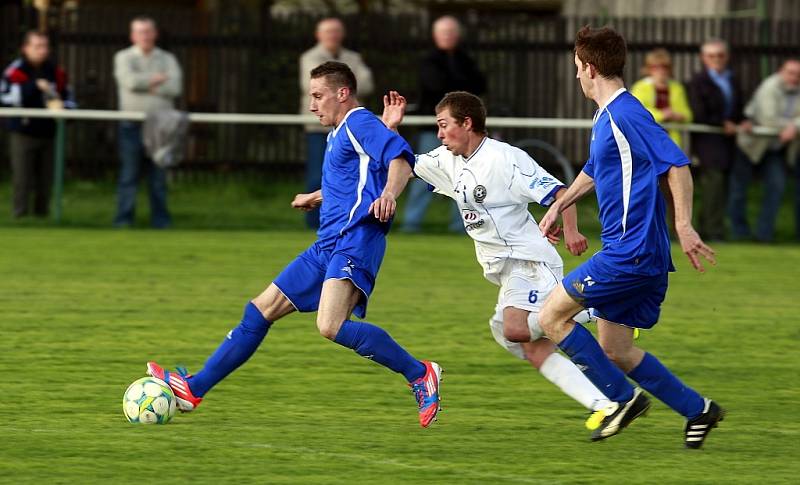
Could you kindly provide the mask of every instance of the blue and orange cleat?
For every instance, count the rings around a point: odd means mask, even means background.
[[[187,377],[191,377],[184,368],[177,368],[177,372],[168,371],[164,369],[156,363],[151,361],[147,363],[147,374],[163,381],[169,385],[175,395],[179,410],[182,412],[189,412],[193,410],[202,402],[202,398],[194,396],[186,379]]]
[[[427,361],[420,361],[426,366],[426,371],[424,375],[409,385],[417,401],[419,409],[419,420],[422,427],[428,428],[431,423],[437,419],[438,412],[440,411],[440,399],[439,392],[442,370],[438,363]]]

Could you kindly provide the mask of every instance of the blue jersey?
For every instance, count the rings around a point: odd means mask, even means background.
[[[369,205],[381,195],[387,181],[389,163],[396,158],[404,158],[412,167],[415,159],[412,149],[400,135],[390,130],[374,114],[361,106],[348,112],[338,126],[329,133],[324,160],[321,186],[323,200],[320,212],[320,226],[317,239],[324,244],[335,241],[338,237],[356,226],[364,224],[379,224],[384,234],[389,230],[390,223],[381,223],[372,215],[368,214]]]
[[[674,166],[689,165],[688,158],[636,98],[621,88],[595,115],[589,157],[583,171],[594,180],[599,207],[599,217],[602,227],[601,238],[603,246],[598,254],[601,260],[627,273],[646,275],[660,275],[674,270],[671,259],[669,234],[665,213],[665,201],[659,190],[658,178]]]

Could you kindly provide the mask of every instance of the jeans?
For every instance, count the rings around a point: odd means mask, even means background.
[[[775,225],[785,187],[786,173],[784,168],[785,158],[785,150],[770,150],[763,157],[758,169],[762,176],[764,184],[762,206],[756,227],[755,238],[763,242],[770,242],[774,239]],[[750,226],[747,219],[748,191],[753,172],[753,166],[748,158],[742,155],[735,158],[732,167],[730,181],[730,192],[728,210],[731,221],[733,239],[748,239],[752,237]]]
[[[306,170],[305,174],[306,188],[307,192],[313,192],[321,188],[322,169],[327,141],[327,133],[320,133],[312,132],[306,134]],[[320,219],[319,208],[306,213],[306,223],[309,228],[314,229],[319,229]]]
[[[407,200],[404,212],[403,223],[401,230],[405,232],[420,232],[422,221],[433,196],[432,192],[429,191],[426,183],[419,179],[414,179],[409,183]],[[423,131],[419,133],[418,144],[418,149],[419,153],[426,153],[440,146],[441,142],[437,137],[435,131]],[[457,205],[452,201],[452,208],[451,219],[448,225],[449,232],[462,232],[464,229],[461,215]]]
[[[48,215],[50,198],[53,181],[53,139],[35,137],[11,131],[9,138],[9,145],[12,171],[13,201],[13,217],[20,217],[28,215],[31,196],[33,196],[33,214],[38,217],[44,217]]]
[[[136,197],[138,180],[141,172],[146,171],[148,184],[151,215],[151,225],[155,228],[168,228],[171,224],[171,219],[167,206],[167,194],[166,171],[157,166],[153,162],[146,154],[141,135],[141,123],[124,121],[119,123],[118,138],[120,164],[117,213],[114,219],[114,226],[121,227],[133,225],[135,218]]]
[[[794,188],[795,194],[795,198],[794,211],[795,219],[796,239],[800,242],[800,157],[798,157],[798,160],[795,160],[794,170],[795,178],[795,184]]]

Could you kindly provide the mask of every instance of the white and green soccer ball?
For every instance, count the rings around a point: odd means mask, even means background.
[[[123,397],[123,410],[126,418],[131,423],[154,424],[167,424],[176,412],[176,399],[170,387],[162,380],[151,377],[144,377],[132,383],[127,389]]]

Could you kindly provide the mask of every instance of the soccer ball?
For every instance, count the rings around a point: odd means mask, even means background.
[[[144,377],[132,383],[127,389],[123,397],[123,409],[126,419],[131,423],[154,424],[167,424],[176,412],[176,399],[170,387],[162,380],[151,377]]]

